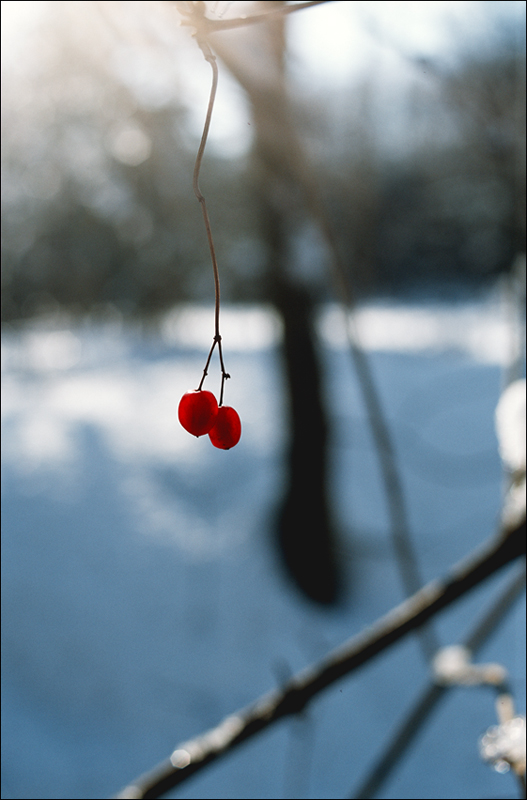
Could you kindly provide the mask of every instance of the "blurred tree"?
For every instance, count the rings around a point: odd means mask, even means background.
[[[301,142],[296,136],[286,82],[286,33],[284,16],[255,27],[240,36],[235,32],[215,38],[213,47],[250,97],[255,129],[254,170],[262,236],[267,248],[266,294],[282,317],[284,333],[284,367],[289,405],[289,443],[285,488],[278,512],[277,529],[279,552],[290,576],[307,597],[321,604],[333,604],[339,599],[343,586],[336,553],[336,530],[328,497],[328,427],[322,395],[322,379],[314,321],[317,295],[327,294],[327,279],[318,263],[316,277],[306,271],[302,262],[295,264],[291,241],[306,217],[303,182],[311,179],[306,175]],[[264,11],[285,6],[282,2],[256,4]]]
[[[178,75],[172,50],[179,37],[186,34],[157,19],[164,4],[135,5],[48,3],[28,45],[33,57],[11,59],[3,68],[2,320],[16,320],[64,306],[82,312],[111,303],[126,314],[157,314],[178,301],[213,299],[200,217],[187,191],[197,142],[189,132],[187,112],[177,95]],[[382,101],[381,71],[369,75],[362,83],[316,95],[296,89],[286,101],[314,161],[346,261],[353,265],[355,290],[359,295],[448,285],[481,284],[510,267],[513,255],[525,247],[525,50],[523,34],[488,20],[494,33],[485,49],[471,54],[460,43],[458,63],[447,68],[438,61],[411,59],[415,75],[397,97]],[[268,295],[262,269],[264,246],[251,187],[256,177],[249,159],[220,157],[211,150],[207,155],[207,178],[222,269],[224,299],[259,300]],[[324,280],[305,254],[312,249],[312,231],[302,215],[295,217],[296,196],[291,196],[287,213],[292,233],[290,263],[314,287],[319,299],[327,295]],[[256,55],[248,29],[216,35],[217,45],[232,40],[243,53],[243,73],[254,86]],[[260,96],[259,141],[271,146],[272,132],[267,122],[282,112]],[[386,131],[405,117],[405,148],[386,148]],[[275,80],[278,68],[265,65]]]
[[[403,159],[386,171],[382,191],[382,210],[379,225],[379,270],[382,282],[392,289],[408,289],[415,285],[431,283],[436,291],[449,282],[485,285],[498,274],[509,271],[517,253],[525,252],[525,48],[513,31],[511,36],[493,41],[491,49],[479,54],[464,54],[455,68],[448,69],[427,60],[425,66],[431,83],[414,100],[412,110],[416,126],[423,115],[442,120],[439,130],[447,134],[442,139],[428,135]]]
[[[145,77],[138,81],[131,70],[123,70],[121,61],[131,58],[124,19],[110,20],[99,13],[104,4],[51,3],[41,19],[35,44],[35,61],[25,69],[18,63],[4,71],[3,113],[2,318],[6,322],[62,308],[81,314],[110,304],[126,314],[152,315],[182,301],[212,299],[213,294],[199,214],[188,199],[196,144],[188,132],[185,109],[172,91],[161,91]],[[221,187],[222,202],[218,204],[218,246],[232,252],[234,241],[251,239],[251,221],[243,165],[212,156],[207,163],[211,184]],[[134,43],[137,58],[149,47],[162,54],[167,45],[156,40],[154,44]],[[90,35],[82,35],[83,26],[90,29]]]

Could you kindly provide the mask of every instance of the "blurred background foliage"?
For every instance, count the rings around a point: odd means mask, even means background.
[[[196,48],[172,3],[51,2],[5,3],[1,6],[31,6],[32,24],[26,25],[23,50],[17,39],[7,43],[3,69],[2,320],[8,323],[65,310],[71,313],[152,317],[179,302],[213,300],[213,284],[199,208],[192,193],[192,169],[200,134],[182,86],[196,63],[173,54]],[[347,262],[352,266],[357,296],[461,290],[485,285],[510,268],[515,254],[525,250],[525,31],[517,20],[493,15],[494,3],[472,4],[485,7],[488,29],[482,46],[466,45],[460,36],[455,58],[434,60],[400,53],[405,75],[397,92],[389,91],[375,68],[364,77],[323,88],[303,84],[291,68],[291,95],[300,134],[312,159]],[[207,150],[201,181],[209,203],[221,269],[223,299],[231,301],[267,301],[266,262],[267,248],[254,198],[255,173],[250,146],[233,153],[212,144]],[[329,282],[316,265],[317,233],[299,210],[293,258],[319,298],[330,297]],[[381,48],[398,48],[365,12],[355,17]],[[240,4],[211,3],[209,11]],[[12,19],[4,15],[4,29]]]

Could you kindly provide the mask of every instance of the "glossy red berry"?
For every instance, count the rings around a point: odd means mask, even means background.
[[[209,433],[209,437],[213,445],[218,448],[227,450],[236,445],[240,439],[241,435],[241,423],[239,415],[234,408],[226,406],[219,407],[215,423]]]
[[[216,398],[212,392],[204,390],[197,390],[185,393],[180,401],[178,409],[178,417],[181,424],[188,432],[198,437],[203,435],[209,432],[215,423],[218,412],[218,406]]]

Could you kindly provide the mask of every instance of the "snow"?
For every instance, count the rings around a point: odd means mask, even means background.
[[[277,320],[267,308],[225,309],[223,336],[228,371],[227,402],[239,410],[244,428],[239,446],[225,453],[187,434],[177,423],[178,398],[199,381],[210,339],[211,310],[188,307],[168,315],[158,334],[108,324],[53,325],[43,322],[3,336],[2,466],[3,722],[2,798],[102,798],[117,793],[125,784],[166,757],[181,743],[217,723],[365,627],[403,598],[389,538],[383,494],[362,400],[334,309],[327,308],[319,319],[332,429],[332,492],[341,527],[341,555],[350,587],[342,608],[327,612],[304,602],[279,569],[271,535],[272,511],[281,487],[285,429]],[[433,579],[494,532],[500,512],[503,475],[493,424],[510,342],[503,309],[492,302],[458,305],[410,306],[376,303],[362,309],[358,321],[393,432],[406,491],[415,546],[425,580]],[[300,719],[282,722],[173,792],[173,797],[344,797],[357,787],[426,683],[429,675],[414,637],[408,638],[320,696]],[[385,798],[488,797],[515,794],[514,778],[493,773],[478,757],[478,737],[496,721],[491,692],[480,688],[452,689],[382,791]],[[509,672],[519,713],[525,710],[523,607],[518,602],[477,658],[502,664]],[[443,645],[457,645],[511,576],[507,569],[438,617],[436,629]],[[206,388],[219,389],[219,372],[214,360]]]

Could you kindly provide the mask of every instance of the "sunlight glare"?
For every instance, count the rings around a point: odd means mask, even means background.
[[[2,0],[1,4],[2,20],[1,30],[2,60],[3,64],[13,61],[19,56],[20,49],[25,47],[25,43],[28,37],[37,29],[41,19],[48,9],[48,2],[44,0]]]

